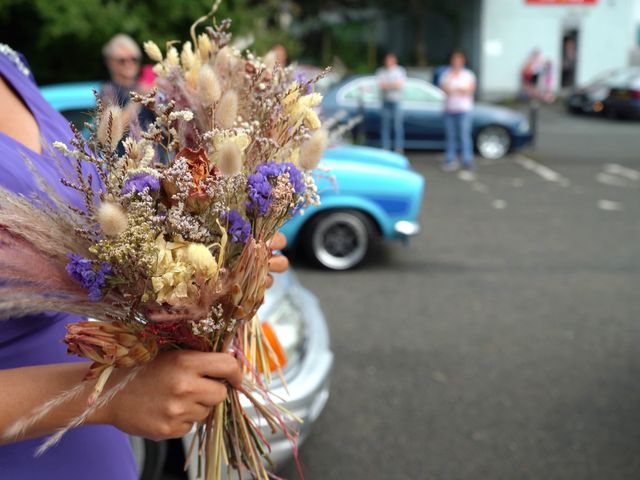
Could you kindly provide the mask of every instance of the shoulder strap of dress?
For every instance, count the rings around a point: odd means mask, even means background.
[[[22,55],[4,43],[0,43],[0,54],[8,59],[15,67],[18,71],[31,80],[35,83],[35,80],[26,60]]]

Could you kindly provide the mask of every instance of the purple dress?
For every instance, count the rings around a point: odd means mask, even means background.
[[[34,450],[43,442],[42,438],[0,446],[0,479],[14,480],[63,480],[80,479],[103,480],[132,480],[138,478],[137,469],[127,435],[113,427],[104,425],[79,427],[67,433],[58,444],[38,458],[34,458]],[[31,111],[39,126],[43,144],[43,154],[38,154],[28,149],[7,135],[0,133],[0,185],[26,195],[37,190],[36,184],[21,155],[27,155],[45,179],[70,201],[77,202],[71,190],[62,186],[59,181],[60,174],[55,171],[49,145],[55,140],[68,141],[72,134],[65,119],[43,100],[23,58],[4,45],[0,43],[0,74],[7,84],[11,85]],[[62,340],[65,333],[65,324],[76,321],[76,317],[64,314],[45,314],[0,322],[0,370],[35,365],[82,361],[77,357],[68,355]]]

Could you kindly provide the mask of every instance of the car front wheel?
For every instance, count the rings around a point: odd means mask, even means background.
[[[501,158],[507,154],[511,147],[511,137],[508,131],[502,127],[493,125],[482,128],[479,132],[476,138],[476,147],[480,155],[485,158],[494,160]]]
[[[340,210],[321,214],[312,220],[305,237],[305,250],[310,257],[323,267],[333,270],[345,270],[353,268],[360,264],[366,256],[375,237],[375,228],[368,216],[357,211],[349,210]]]

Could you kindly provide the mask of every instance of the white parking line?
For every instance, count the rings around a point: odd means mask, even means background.
[[[559,184],[564,187],[568,187],[570,185],[570,181],[557,172],[523,155],[517,155],[515,162],[517,163],[527,170],[531,171],[547,181]]]
[[[598,200],[598,208],[605,211],[620,211],[624,208],[622,203],[614,201],[601,199],[603,200]]]
[[[606,173],[613,175],[617,175],[626,179],[634,181],[640,181],[640,171],[635,170],[618,164],[606,164],[604,168]]]
[[[489,196],[492,208],[498,210],[503,210],[507,208],[507,202],[504,200],[495,198],[491,193],[488,186],[478,180],[478,176],[473,172],[463,170],[457,173],[457,178],[462,181],[469,184],[472,190],[478,193]]]
[[[596,175],[596,180],[601,183],[609,186],[622,187],[627,187],[629,184],[628,180],[615,175],[610,174],[601,172]]]
[[[501,199],[494,199],[491,203],[493,208],[496,209],[500,210],[505,209],[507,205],[506,201],[505,201]]]

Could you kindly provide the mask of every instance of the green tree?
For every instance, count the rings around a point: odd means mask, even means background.
[[[213,0],[81,0],[0,0],[0,42],[7,43],[26,55],[40,83],[87,80],[107,77],[102,60],[101,49],[111,36],[120,32],[127,33],[139,42],[150,39],[163,46],[166,41],[187,39],[189,28],[193,21],[210,10]],[[221,19],[228,17],[232,19],[232,30],[235,36],[251,36],[256,40],[251,48],[263,54],[275,43],[283,43],[293,55],[298,51],[298,45],[292,37],[278,27],[277,16],[281,2],[274,0],[265,1],[249,0],[226,0],[220,6],[215,18]]]

